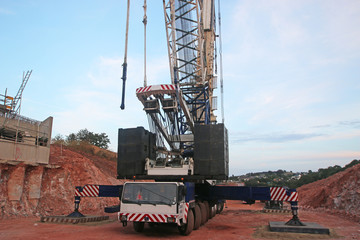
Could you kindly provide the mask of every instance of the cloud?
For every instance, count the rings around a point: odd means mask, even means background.
[[[360,120],[355,120],[351,121],[343,121],[339,122],[339,125],[350,127],[359,129],[360,127]]]
[[[272,133],[268,134],[249,134],[242,136],[237,135],[235,136],[231,136],[232,141],[233,143],[250,142],[261,142],[274,143],[278,143],[303,140],[310,139],[317,137],[325,136],[325,134],[317,133]]]
[[[329,128],[333,126],[329,124],[324,124],[320,125],[312,126],[312,128]]]
[[[335,123],[331,124],[324,124],[312,126],[311,128],[331,128],[342,127],[346,127],[358,129],[360,128],[360,120],[342,120],[344,121],[339,121]]]

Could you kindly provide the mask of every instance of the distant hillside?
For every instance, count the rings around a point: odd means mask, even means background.
[[[345,170],[360,163],[360,160],[354,160],[343,167],[337,165],[326,168],[325,169],[321,168],[314,172],[310,170],[307,172],[298,172],[294,173],[293,171],[288,172],[284,170],[271,171],[254,173],[249,173],[244,175],[238,176],[231,176],[229,180],[236,182],[241,182],[245,184],[245,186],[286,186],[290,188],[297,188],[303,185],[323,179]]]

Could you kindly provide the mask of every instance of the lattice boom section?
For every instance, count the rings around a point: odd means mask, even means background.
[[[284,201],[298,201],[298,192],[294,191],[294,192],[287,191],[285,188],[281,187],[270,187],[270,192],[271,200]]]
[[[98,197],[99,195],[99,185],[85,185],[81,192],[77,189],[75,189],[75,196],[84,197]]]

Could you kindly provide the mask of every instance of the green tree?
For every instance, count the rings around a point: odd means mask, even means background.
[[[52,137],[52,143],[65,144],[65,140],[64,138],[61,134],[57,134],[53,139]]]
[[[94,133],[90,131],[85,128],[80,130],[76,134],[74,133],[69,134],[66,139],[67,139],[68,142],[76,141],[83,142],[88,142],[88,143],[99,147],[104,149],[108,149],[110,142],[110,141],[107,134],[103,133],[97,134],[99,133]]]

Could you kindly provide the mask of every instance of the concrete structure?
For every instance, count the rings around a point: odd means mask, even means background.
[[[42,122],[34,120],[18,115],[14,115],[5,117],[5,113],[0,111],[0,163],[10,163],[12,162],[17,163],[21,162],[32,165],[45,164],[49,164],[50,147],[52,127],[53,118],[49,117]]]

